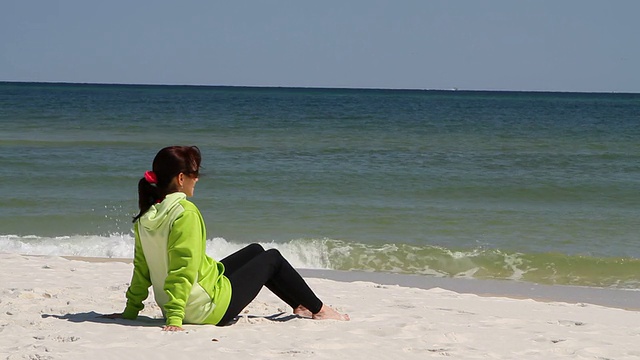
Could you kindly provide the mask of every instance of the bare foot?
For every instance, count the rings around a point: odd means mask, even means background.
[[[349,314],[342,314],[338,312],[334,309],[328,306],[323,305],[321,309],[318,313],[312,315],[312,318],[316,320],[332,320],[349,321],[350,319]]]
[[[309,310],[305,307],[301,305],[298,306],[298,307],[293,310],[293,313],[298,316],[308,318],[312,318],[313,315],[310,310]]]

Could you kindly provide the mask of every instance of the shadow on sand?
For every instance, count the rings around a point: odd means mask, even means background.
[[[116,324],[126,326],[139,326],[158,327],[162,327],[165,323],[164,319],[156,319],[144,316],[140,316],[135,320],[131,320],[120,318],[113,319],[101,317],[105,314],[100,314],[93,311],[88,312],[76,313],[71,313],[63,315],[41,314],[42,318],[50,318],[50,317],[62,320],[66,320],[71,322],[78,323],[89,322],[105,324]]]
[[[116,319],[102,317],[104,314],[97,313],[93,311],[88,312],[76,313],[71,313],[63,315],[47,314],[42,314],[41,318],[53,318],[61,320],[65,320],[76,323],[90,322],[104,324],[116,324],[124,326],[134,326],[157,327],[161,327],[165,324],[165,320],[161,318],[156,319],[145,316],[138,316],[137,320],[132,320],[120,318],[114,318]],[[302,318],[300,316],[293,314],[289,314],[283,317],[286,313],[282,312],[267,316],[247,315],[238,316],[225,326],[231,325],[236,323],[243,317],[250,319],[259,319],[261,318],[276,322],[285,322]]]

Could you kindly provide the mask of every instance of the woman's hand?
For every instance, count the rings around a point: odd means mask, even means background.
[[[162,330],[163,331],[169,331],[173,332],[178,331],[184,331],[184,329],[182,327],[178,326],[165,325]]]
[[[105,314],[98,317],[100,318],[115,319],[119,319],[123,318],[121,313],[115,313],[111,314]]]

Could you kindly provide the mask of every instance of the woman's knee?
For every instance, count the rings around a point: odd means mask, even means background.
[[[279,250],[272,248],[267,250],[266,250],[264,255],[268,258],[270,263],[274,264],[277,268],[280,268],[283,264],[288,262],[280,252]]]
[[[265,252],[269,254],[269,256],[275,257],[277,258],[281,258],[283,257],[279,250],[274,248],[272,248],[265,251]]]
[[[253,243],[249,245],[244,249],[250,250],[256,253],[260,253],[265,251],[261,244],[255,243]]]

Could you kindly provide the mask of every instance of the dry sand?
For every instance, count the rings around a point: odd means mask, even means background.
[[[623,292],[573,289],[553,286],[542,288],[525,284],[518,291],[507,293],[493,283],[478,281],[467,282],[445,281],[420,277],[420,281],[433,285],[413,287],[415,278],[402,277],[407,284],[391,285],[396,280],[379,274],[370,274],[371,279],[362,281],[338,272],[303,271],[310,285],[325,302],[350,315],[351,322],[309,320],[293,316],[285,304],[267,291],[262,292],[234,325],[223,327],[200,325],[185,325],[186,332],[175,333],[161,332],[163,320],[159,309],[150,298],[137,321],[100,319],[98,315],[122,311],[125,301],[124,294],[131,276],[132,264],[124,262],[84,261],[61,258],[0,254],[0,358],[13,359],[209,359],[268,359],[275,358],[322,359],[412,359],[439,358],[474,359],[623,359],[640,358],[640,312],[621,308],[638,308],[636,292]],[[568,296],[568,303],[553,299],[563,293]],[[543,296],[546,301],[535,301],[531,291]],[[617,305],[616,299],[621,293],[626,300]],[[594,299],[606,306],[580,301]],[[458,291],[444,289],[458,286]]]

